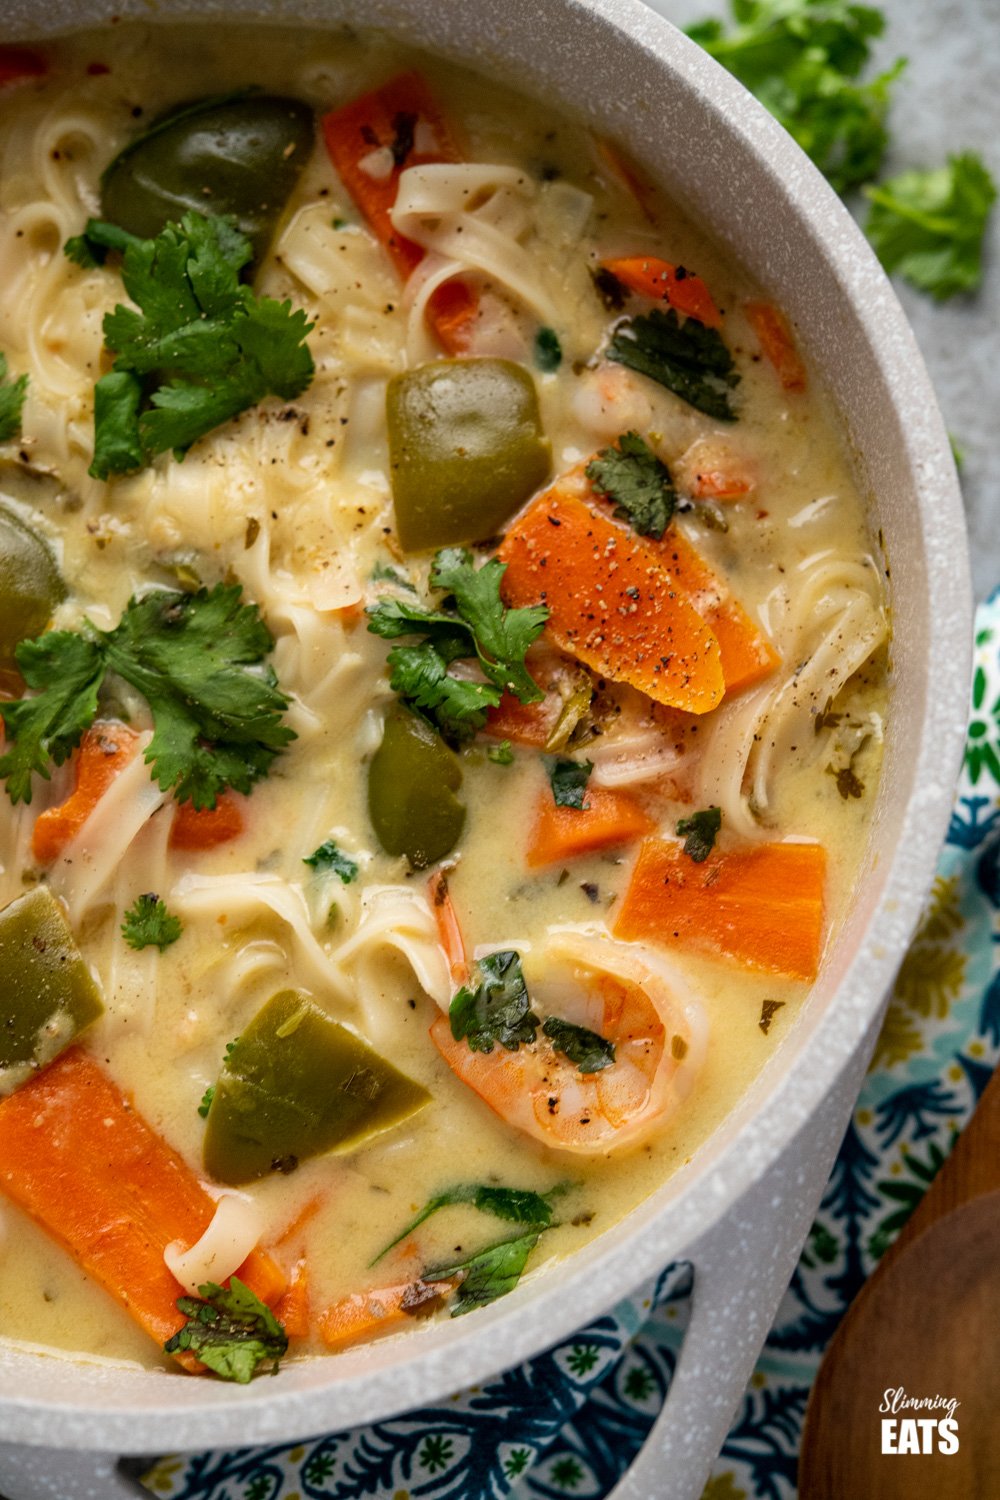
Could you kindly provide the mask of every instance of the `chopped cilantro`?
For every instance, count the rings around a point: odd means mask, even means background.
[[[215,1095],[216,1089],[216,1085],[209,1085],[206,1089],[203,1095],[197,1111],[201,1118],[206,1119],[208,1115]]]
[[[679,820],[676,826],[676,831],[679,836],[685,837],[684,852],[696,863],[702,863],[707,859],[713,848],[720,828],[722,815],[720,808],[714,806],[696,812],[689,818]]]
[[[304,858],[303,862],[318,872],[325,873],[329,872],[338,875],[345,886],[357,878],[359,870],[357,862],[341,851],[334,841],[327,840],[310,855]]]
[[[531,1253],[544,1230],[533,1229],[519,1236],[493,1244],[460,1261],[425,1272],[422,1279],[431,1283],[462,1275],[451,1310],[451,1317],[459,1316],[489,1303],[510,1292],[516,1287]]]
[[[28,384],[28,374],[23,374],[15,380],[7,382],[8,368],[6,357],[0,353],[0,424],[0,442],[7,442],[19,437],[21,429],[22,411]]]
[[[121,928],[122,934],[129,946],[137,950],[154,945],[162,952],[180,937],[182,930],[181,920],[169,913],[164,902],[151,892],[139,896],[131,908],[126,912]]]
[[[377,560],[370,575],[372,582],[386,582],[412,593],[417,593],[416,585],[398,569]]]
[[[554,801],[557,806],[586,810],[590,805],[585,799],[586,786],[593,767],[592,761],[579,762],[565,758],[557,758],[546,763]]]
[[[515,757],[509,740],[504,740],[498,744],[488,749],[487,756],[490,761],[498,765],[507,766],[513,764]]]
[[[201,1299],[184,1297],[177,1299],[177,1307],[188,1319],[187,1323],[164,1344],[164,1351],[170,1354],[189,1351],[219,1376],[243,1384],[248,1383],[262,1365],[269,1364],[274,1371],[287,1350],[288,1340],[284,1328],[271,1311],[235,1274],[227,1288],[209,1282],[199,1288]]]
[[[141,243],[136,236],[112,223],[91,219],[82,234],[68,239],[63,248],[65,257],[82,268],[91,269],[105,263],[109,249],[122,253],[132,244]]]
[[[552,1219],[552,1209],[548,1199],[562,1189],[554,1189],[552,1194],[542,1195],[530,1190],[515,1189],[484,1184],[463,1184],[431,1198],[421,1211],[406,1226],[369,1264],[374,1265],[436,1212],[450,1206],[468,1204],[481,1211],[510,1222],[548,1227]]]
[[[980,157],[972,151],[950,156],[946,166],[926,171],[907,171],[892,179],[864,189],[872,204],[865,230],[885,268],[897,272],[920,289],[940,301],[977,289],[982,277],[982,252],[985,229],[997,191],[993,178]]]
[[[660,540],[671,519],[678,499],[668,469],[636,431],[627,431],[620,436],[615,447],[604,448],[586,467],[586,474],[596,489],[614,503],[614,515],[629,522],[634,532]]]
[[[739,382],[730,353],[717,331],[690,317],[681,323],[674,309],[654,308],[651,312],[625,320],[616,329],[607,350],[607,357],[659,383],[696,409],[717,420],[734,421],[737,415],[731,404],[729,392]]]
[[[906,62],[902,59],[870,81],[858,81],[869,59],[872,41],[882,35],[885,23],[879,10],[850,0],[730,0],[736,24],[729,32],[719,20],[708,20],[687,29],[689,35],[742,82],[782,124],[841,194],[876,175],[887,144],[886,118],[891,86]]]
[[[0,704],[7,733],[7,751],[0,759],[0,770],[12,802],[31,802],[31,773],[49,777],[51,764],[63,764],[97,714],[99,688],[109,671],[126,680],[148,700],[155,732],[144,754],[155,782],[197,808],[214,807],[219,794],[230,787],[247,794],[295,734],[281,719],[287,704],[271,668],[260,665],[273,642],[256,606],[242,604],[239,584],[188,593],[156,591],[131,600],[117,627],[108,633],[88,627],[88,635],[53,630],[17,646],[16,657],[24,681],[38,695]]]
[[[119,305],[104,318],[104,341],[115,358],[113,368],[95,386],[95,448],[90,473],[99,480],[140,467],[161,451],[173,450],[179,457],[202,436],[272,393],[289,401],[303,392],[313,376],[313,360],[304,339],[311,329],[303,310],[293,311],[290,303],[256,297],[238,276],[253,254],[249,242],[228,220],[190,212],[149,241],[128,237],[122,260],[122,281],[136,308]],[[107,243],[106,227],[92,220],[85,234],[88,245]],[[74,241],[73,255],[79,260],[80,248]]]
[[[547,1017],[542,1026],[543,1033],[551,1040],[556,1051],[563,1053],[576,1066],[581,1074],[594,1073],[612,1065],[615,1059],[615,1048],[613,1043],[589,1029],[556,1017]]]
[[[449,1015],[452,1034],[456,1041],[467,1040],[472,1051],[491,1052],[497,1042],[511,1052],[534,1041],[540,1020],[532,1011],[519,955],[515,950],[504,950],[486,956],[478,962],[480,982],[475,988],[463,986],[452,999]]]
[[[506,567],[494,558],[477,570],[470,552],[460,547],[438,551],[431,570],[431,586],[447,594],[442,609],[429,609],[397,599],[382,599],[369,613],[368,631],[388,639],[404,636],[423,636],[421,644],[397,647],[389,652],[390,686],[407,703],[419,711],[447,737],[460,741],[468,738],[485,725],[487,710],[498,705],[505,690],[527,703],[540,700],[543,695],[523,665],[526,652],[543,628],[549,612],[540,605],[522,609],[505,609],[500,597],[500,584]],[[476,661],[485,681],[452,675],[448,669],[453,661],[471,658]]]
[[[562,348],[557,334],[551,327],[543,326],[537,330],[534,342],[534,356],[536,367],[544,373],[551,373],[557,370],[563,361]]]

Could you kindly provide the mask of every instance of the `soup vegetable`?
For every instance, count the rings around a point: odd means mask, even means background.
[[[602,1231],[691,1158],[792,1027],[852,889],[879,764],[888,641],[881,569],[829,412],[784,316],[608,141],[535,103],[374,36],[121,27],[0,54],[0,300],[3,334],[0,621],[5,808],[0,824],[0,1338],[245,1380],[285,1355],[333,1351],[424,1317],[466,1314]]]

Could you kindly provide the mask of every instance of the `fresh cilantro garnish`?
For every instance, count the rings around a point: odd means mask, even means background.
[[[247,1384],[262,1364],[269,1364],[276,1371],[280,1358],[287,1352],[288,1340],[284,1328],[271,1311],[238,1277],[232,1275],[228,1289],[209,1282],[199,1288],[201,1301],[191,1297],[178,1298],[177,1307],[189,1321],[165,1343],[164,1350],[171,1355],[188,1350],[201,1362],[223,1378]]]
[[[486,956],[478,962],[480,982],[475,988],[463,986],[452,999],[449,1014],[452,1035],[456,1041],[467,1040],[472,1051],[491,1052],[497,1043],[511,1051],[516,1051],[520,1045],[534,1042],[540,1019],[532,1012],[519,954],[513,950],[504,950]]]
[[[412,593],[417,593],[416,585],[398,569],[377,559],[370,576],[373,582],[386,582]]]
[[[499,765],[506,766],[513,764],[515,757],[509,740],[504,740],[497,745],[489,748],[487,752],[487,758],[492,762]]]
[[[620,436],[615,447],[604,448],[586,467],[586,474],[596,489],[614,503],[614,515],[629,522],[634,532],[660,540],[671,519],[678,499],[668,469],[636,431],[627,431]]]
[[[532,1191],[481,1184],[463,1184],[433,1197],[393,1240],[369,1264],[374,1265],[434,1214],[446,1207],[467,1203],[480,1211],[510,1222],[548,1227],[552,1220],[552,1209],[548,1199],[564,1189],[558,1186],[551,1194],[542,1195]]]
[[[556,371],[562,363],[562,348],[557,334],[551,327],[543,326],[536,333],[534,343],[534,356],[536,367],[544,373],[550,373]]]
[[[733,422],[737,418],[728,393],[739,381],[730,352],[717,331],[692,318],[680,321],[675,310],[654,309],[650,312],[625,320],[616,329],[607,350],[607,357],[630,368],[662,385],[696,409],[717,420]]]
[[[564,758],[559,758],[546,763],[554,801],[557,806],[586,810],[590,804],[584,800],[587,782],[593,768],[593,763],[588,761],[580,762]]]
[[[82,234],[68,239],[63,248],[66,258],[85,269],[91,269],[105,263],[109,251],[113,250],[122,253],[132,244],[141,244],[139,238],[112,223],[91,219]]]
[[[712,850],[720,828],[722,815],[720,808],[714,806],[696,812],[689,818],[679,820],[676,826],[676,831],[679,836],[685,837],[684,852],[696,863],[705,862]]]
[[[216,1085],[208,1085],[203,1095],[197,1111],[201,1118],[207,1119],[216,1091]]]
[[[510,1292],[516,1287],[531,1253],[544,1230],[533,1229],[515,1238],[490,1245],[463,1260],[425,1272],[422,1279],[431,1283],[462,1275],[451,1310],[451,1317],[459,1316],[489,1303]]]
[[[687,33],[763,102],[841,194],[876,175],[887,144],[886,117],[891,85],[905,64],[904,58],[869,82],[857,82],[870,56],[871,43],[883,33],[885,22],[879,10],[847,0],[730,0],[736,25],[727,33],[722,22],[712,19],[689,28]]]
[[[149,946],[155,946],[162,952],[180,937],[182,930],[181,920],[169,913],[165,903],[153,893],[139,895],[131,908],[126,912],[121,928],[124,939],[133,949],[140,950]]]
[[[424,636],[420,645],[396,647],[388,653],[391,688],[451,739],[467,739],[485,724],[487,710],[498,705],[504,690],[513,693],[523,704],[539,700],[544,696],[523,665],[526,652],[543,628],[549,612],[542,606],[507,610],[500,599],[500,585],[506,567],[494,558],[477,570],[469,550],[449,547],[436,553],[431,573],[431,586],[448,594],[441,609],[429,609],[397,599],[383,599],[369,613],[368,631],[388,639],[404,636]],[[455,660],[474,658],[485,681],[452,675],[448,669]]]
[[[886,270],[896,271],[920,289],[941,301],[979,287],[982,273],[982,247],[987,222],[997,191],[993,178],[980,157],[972,151],[950,156],[945,167],[926,171],[908,171],[890,180],[864,189],[872,204],[865,230]]]
[[[28,374],[23,374],[11,382],[7,382],[8,366],[6,357],[0,352],[0,423],[0,442],[7,442],[19,437],[21,429],[22,411],[28,384]]]
[[[576,1066],[581,1074],[594,1073],[612,1065],[615,1059],[615,1048],[613,1043],[589,1029],[556,1017],[547,1017],[542,1026],[543,1033],[551,1040],[556,1051],[563,1053]]]
[[[51,763],[62,765],[96,716],[99,689],[109,670],[128,682],[148,700],[155,730],[144,755],[159,786],[198,808],[213,808],[220,793],[231,787],[246,794],[296,734],[281,720],[288,701],[278,688],[272,668],[261,665],[273,642],[256,606],[243,604],[239,584],[188,593],[157,591],[131,600],[117,627],[109,633],[88,628],[87,636],[66,631],[49,632],[17,646],[16,657],[24,681],[38,695],[0,704],[9,744],[0,764],[12,802],[31,802],[31,773],[49,777]]]
[[[337,874],[345,885],[350,883],[358,877],[359,865],[340,849],[334,841],[328,839],[316,849],[311,855],[304,858],[303,862],[318,872]]]
[[[95,451],[90,473],[99,480],[140,467],[160,452],[171,450],[181,456],[200,437],[271,394],[291,401],[311,382],[314,366],[305,338],[312,328],[302,310],[293,311],[290,303],[256,297],[238,275],[252,257],[251,243],[227,220],[191,212],[150,240],[129,239],[122,258],[122,281],[136,308],[119,305],[103,319],[105,343],[115,357],[112,371],[95,386]],[[106,227],[92,220],[84,236],[89,246],[107,239]]]

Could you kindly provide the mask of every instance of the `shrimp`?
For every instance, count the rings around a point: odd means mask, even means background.
[[[601,931],[553,930],[543,948],[524,957],[534,1008],[596,1031],[615,1045],[614,1062],[599,1071],[584,1074],[539,1030],[535,1041],[510,1052],[499,1046],[484,1054],[453,1038],[448,1018],[442,1015],[431,1026],[431,1037],[450,1069],[501,1118],[553,1150],[600,1155],[638,1142],[677,1108],[690,1089],[705,1057],[708,1020],[672,963],[638,945],[617,942]]]

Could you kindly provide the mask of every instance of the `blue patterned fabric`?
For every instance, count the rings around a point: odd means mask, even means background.
[[[811,1384],[827,1343],[858,1290],[917,1205],[975,1107],[1000,1054],[1000,591],[977,616],[976,663],[965,765],[935,884],[913,944],[901,968],[876,1053],[796,1271],[702,1500],[795,1500],[798,1443]],[[692,1268],[675,1263],[659,1279],[572,1339],[446,1404],[346,1433],[267,1449],[162,1460],[146,1477],[147,1488],[172,1500],[584,1500],[603,1500],[637,1453],[667,1394],[686,1321]]]

